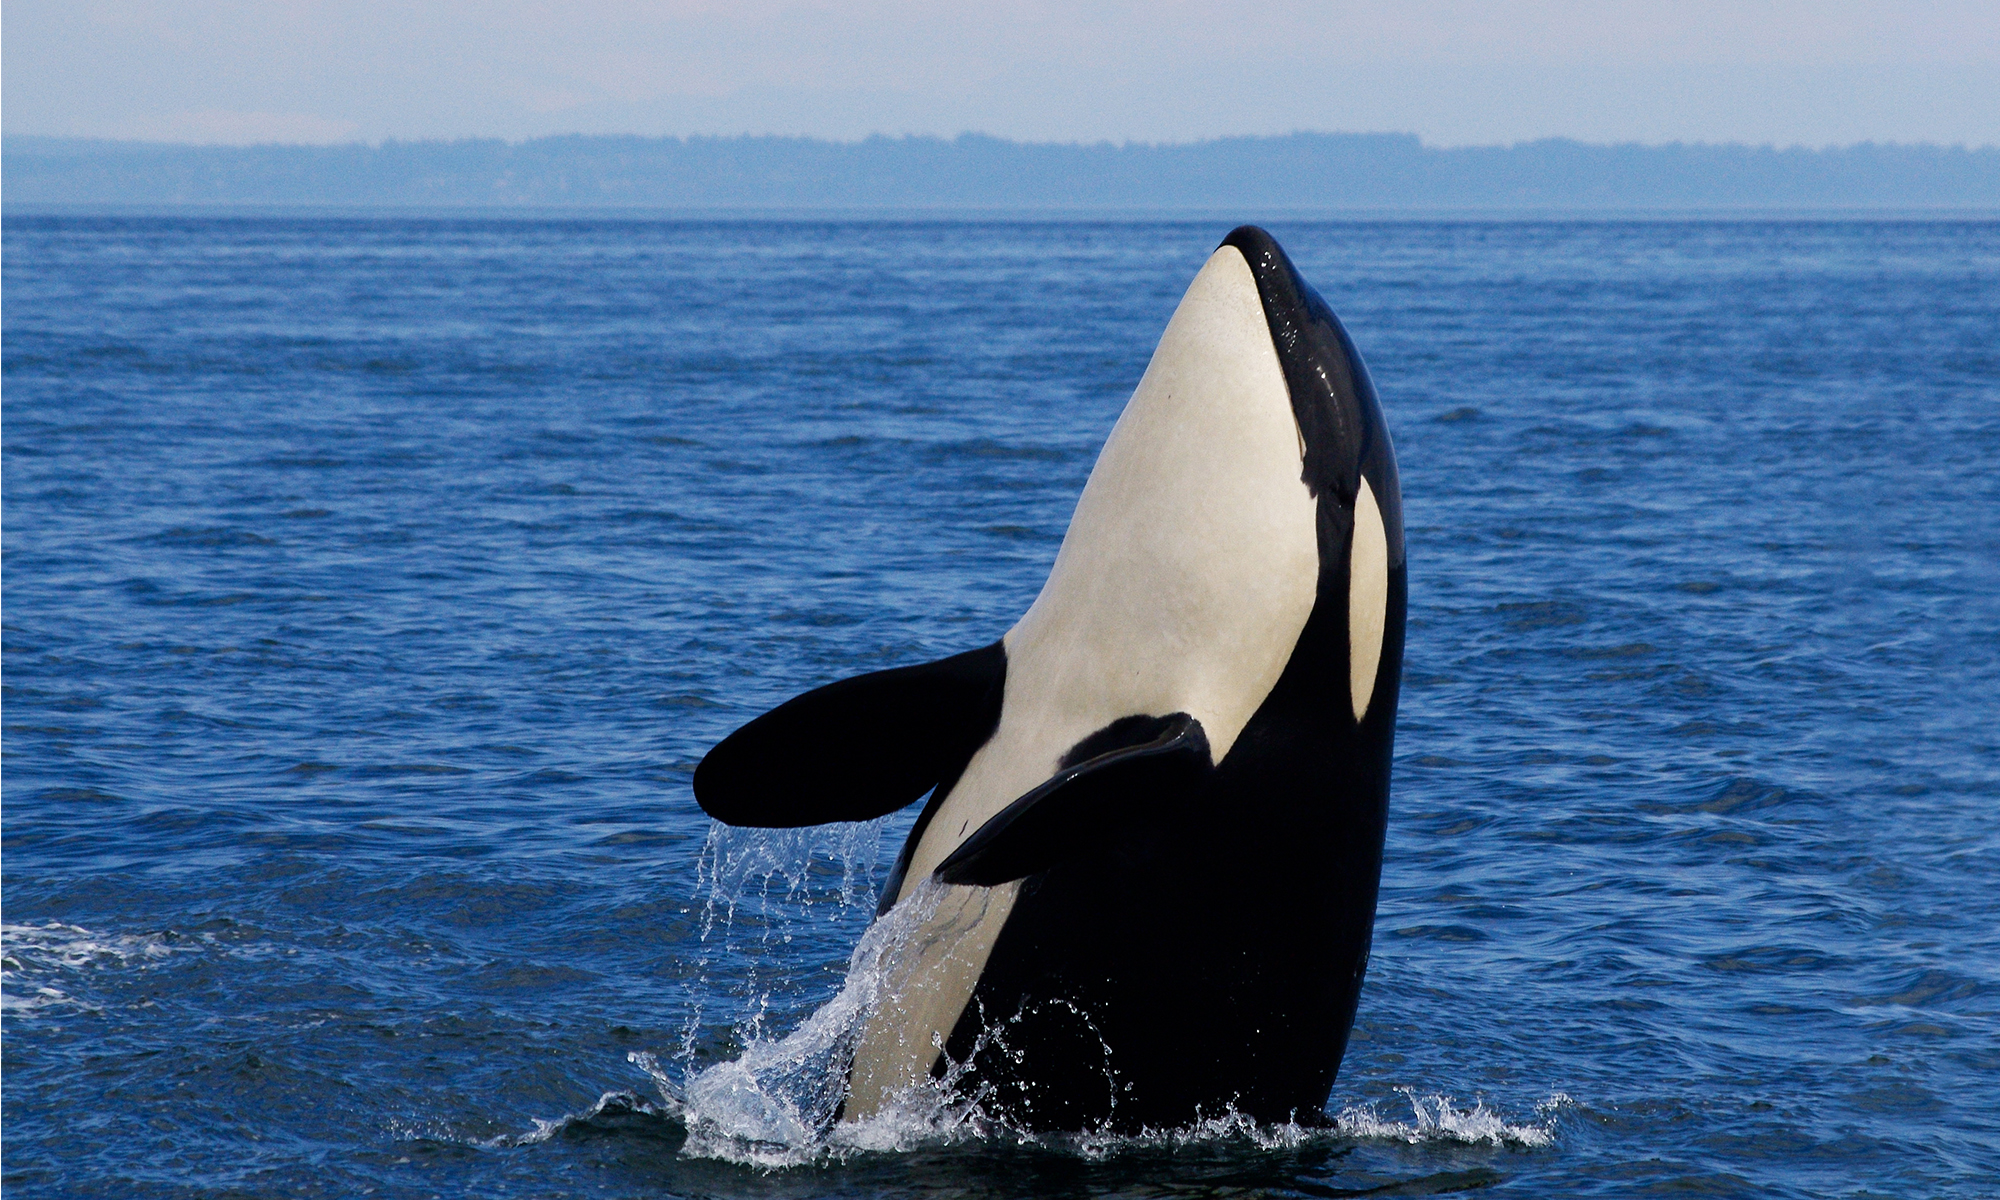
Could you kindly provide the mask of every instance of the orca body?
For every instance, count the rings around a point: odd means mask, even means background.
[[[1263,1121],[1320,1121],[1348,1038],[1368,957],[1380,874],[1403,644],[1406,583],[1400,497],[1394,453],[1368,373],[1338,320],[1266,232],[1246,225],[1223,241],[1189,288],[1094,468],[1043,592],[1000,642],[937,662],[865,675],[807,693],[754,720],[718,744],[696,770],[694,793],[706,812],[728,824],[770,827],[873,819],[930,794],[883,894],[883,912],[933,876],[943,885],[856,1047],[842,1119],[869,1118],[914,1084],[947,1075],[989,1111],[1032,1129],[1173,1127],[1232,1109]]]

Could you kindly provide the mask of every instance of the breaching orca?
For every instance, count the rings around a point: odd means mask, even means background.
[[[775,827],[874,819],[930,794],[885,886],[883,912],[934,874],[945,886],[856,1047],[842,1119],[868,1118],[909,1085],[946,1074],[993,1112],[1034,1129],[1173,1127],[1232,1109],[1262,1121],[1320,1121],[1349,1034],[1368,957],[1380,875],[1404,635],[1406,580],[1398,473],[1371,379],[1343,327],[1269,234],[1249,225],[1231,232],[1192,282],[1093,468],[1044,589],[1000,642],[935,662],[863,675],[808,692],[755,719],[719,743],[698,765],[693,792],[708,814],[730,825]]]

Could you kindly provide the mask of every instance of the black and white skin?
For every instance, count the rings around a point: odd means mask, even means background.
[[[992,1113],[1033,1129],[1174,1127],[1232,1110],[1265,1122],[1321,1121],[1355,1014],[1368,957],[1382,861],[1407,599],[1403,527],[1395,456],[1371,380],[1340,322],[1265,230],[1235,229],[1195,276],[1090,474],[1046,584],[1028,611],[997,643],[931,663],[863,675],[807,692],[742,727],[709,752],[694,775],[695,798],[712,817],[735,826],[783,827],[873,819],[929,796],[885,886],[883,912],[934,877],[942,886],[855,1048],[842,1120],[865,1120],[927,1080],[948,1077]]]

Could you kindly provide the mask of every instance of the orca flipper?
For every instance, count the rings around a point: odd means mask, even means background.
[[[693,780],[694,795],[705,813],[729,825],[773,828],[872,820],[908,805],[957,772],[998,725],[1007,663],[1001,642],[989,646],[929,663],[856,676],[807,692],[750,721],[717,744],[698,765]]]
[[[1121,825],[1187,798],[1212,766],[1209,742],[1199,721],[1187,713],[1176,713],[1165,719],[1165,728],[1149,741],[1115,749],[1067,767],[996,814],[939,864],[936,873],[947,884],[994,886],[1043,872],[1062,858],[1106,843]]]

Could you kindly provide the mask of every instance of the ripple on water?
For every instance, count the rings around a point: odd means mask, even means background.
[[[1033,602],[1101,443],[1191,272],[1229,223],[28,216],[5,218],[5,915],[6,1187],[10,1194],[833,1195],[1659,1194],[1987,1196],[2000,1170],[1990,1094],[2000,1071],[2000,871],[1990,819],[2000,804],[2000,478],[1993,347],[2000,344],[2000,225],[1988,220],[1286,221],[1276,231],[1365,351],[1395,433],[1409,519],[1411,624],[1376,950],[1326,1130],[1251,1129],[1231,1120],[1145,1139],[1037,1141],[920,1103],[868,1149],[820,1133],[828,1075],[800,1079],[793,1141],[770,1140],[745,1092],[746,1150],[721,1133],[728,1078],[769,1094],[816,1017],[841,998],[907,811],[873,827],[753,836],[713,831],[687,792],[694,763],[737,723],[811,685],[989,644]],[[714,1120],[697,1131],[686,1089],[708,1077]]]

